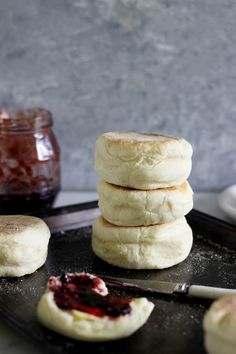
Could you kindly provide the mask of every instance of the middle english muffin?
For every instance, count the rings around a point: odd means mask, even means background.
[[[93,224],[92,246],[94,253],[99,257],[110,264],[124,268],[133,269],[161,269],[170,267],[186,259],[190,252],[192,245],[192,231],[187,223],[185,218],[183,217],[171,222],[159,225],[128,227],[116,226],[108,222],[100,215]]]
[[[185,216],[193,207],[193,193],[191,187],[187,181],[179,186],[146,191],[131,189],[110,184],[102,180],[97,187],[99,198],[99,207],[104,218],[112,224],[120,226],[136,226],[160,224],[166,223]]]
[[[192,147],[185,139],[177,137],[172,137],[159,134],[152,134],[129,132],[109,132],[101,135],[96,142],[95,157],[95,169],[99,177],[107,182],[117,185],[132,188],[145,190],[162,188],[174,186],[181,184],[187,179],[190,173],[192,165],[191,157],[192,155]]]

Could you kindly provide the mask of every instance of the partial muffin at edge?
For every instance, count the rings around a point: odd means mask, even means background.
[[[8,276],[17,277],[32,273],[44,264],[46,260],[48,249],[48,244],[50,237],[50,231],[45,222],[41,219],[36,217],[23,215],[2,215],[0,218],[0,276]]]
[[[205,314],[203,321],[204,337],[204,342],[206,350],[208,354],[235,354],[236,352],[236,295],[232,295],[230,296],[226,296],[214,301],[208,310]]]

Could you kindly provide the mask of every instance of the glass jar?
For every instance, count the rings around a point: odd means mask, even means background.
[[[17,111],[13,114],[9,115],[4,111],[0,111],[0,214],[19,213],[37,211],[51,207],[60,188],[60,152],[58,143],[52,129],[53,122],[52,115],[49,111],[41,108]]]

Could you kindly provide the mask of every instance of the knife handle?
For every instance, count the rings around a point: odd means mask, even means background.
[[[191,285],[188,290],[188,294],[189,296],[205,298],[212,299],[217,299],[224,296],[231,295],[236,295],[236,289],[229,289],[212,287],[197,285]]]

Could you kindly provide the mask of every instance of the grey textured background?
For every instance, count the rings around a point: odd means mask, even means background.
[[[232,0],[45,0],[0,0],[0,105],[5,107],[20,106],[41,106],[50,109],[54,113],[55,132],[60,143],[62,152],[62,184],[64,189],[94,190],[97,180],[93,168],[94,143],[100,132],[114,130],[137,130],[181,135],[191,142],[194,148],[193,167],[190,180],[195,191],[218,190],[236,182],[236,1]]]

